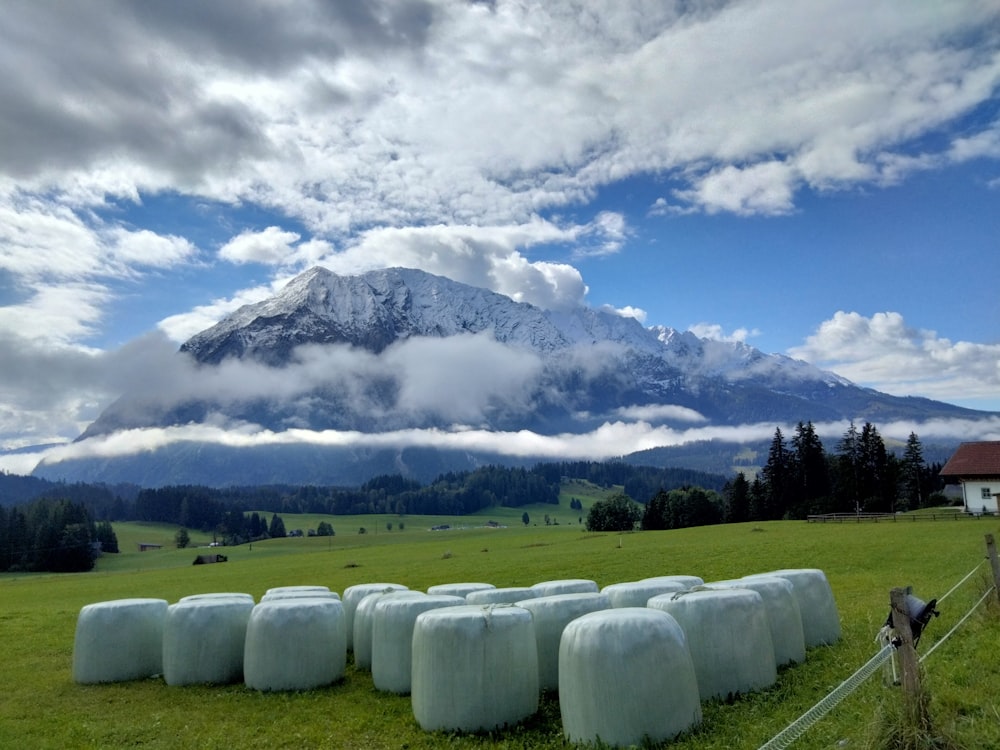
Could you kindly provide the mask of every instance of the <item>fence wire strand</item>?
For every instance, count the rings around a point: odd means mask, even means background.
[[[896,647],[890,642],[885,645],[865,664],[806,712],[758,749],[761,750],[784,750],[789,747],[844,699],[853,692],[893,655]],[[921,663],[952,635],[978,608],[996,588],[991,585],[988,590],[966,614],[919,659]],[[985,559],[936,601],[942,602],[976,573],[986,561]]]
[[[985,558],[954,586],[946,593],[937,599],[938,603],[942,602],[977,572],[982,565],[986,563],[987,559]]]
[[[971,609],[941,638],[935,642],[931,648],[924,654],[920,657],[919,662],[923,662],[928,657],[958,629],[993,592],[996,587],[990,586],[989,588]]]
[[[851,693],[880,667],[892,654],[895,648],[888,643],[858,670],[800,717],[787,726],[783,731],[761,746],[760,750],[783,750],[788,747]]]

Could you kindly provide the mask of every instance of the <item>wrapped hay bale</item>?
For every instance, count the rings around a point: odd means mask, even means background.
[[[281,591],[274,591],[270,593],[266,593],[261,599],[262,602],[283,599],[308,598],[326,598],[340,600],[340,595],[336,592],[318,589],[314,590],[305,588],[301,589],[292,589]]]
[[[225,684],[242,681],[245,637],[250,614],[255,605],[252,600],[244,597],[225,597],[217,596],[178,602],[168,608],[164,624],[163,641],[163,676],[167,685],[206,684]]]
[[[535,597],[551,596],[563,594],[578,593],[599,593],[599,586],[595,581],[587,579],[563,579],[539,582],[530,587],[535,591]]]
[[[617,608],[584,615],[567,624],[561,639],[559,655],[559,701],[564,734],[572,743],[600,743],[618,747],[662,742],[700,723],[702,717],[699,691],[694,666],[682,628],[669,614],[651,608]]]
[[[324,585],[288,585],[286,586],[282,586],[270,588],[266,590],[265,595],[276,594],[298,591],[330,591],[329,587]]]
[[[647,607],[664,611],[673,616],[684,631],[696,673],[701,699],[706,700],[768,687],[776,681],[777,671],[767,614],[761,595],[748,589],[706,589],[655,596],[649,600]]]
[[[831,587],[823,571],[818,569],[785,569],[745,576],[749,579],[763,577],[779,577],[788,580],[791,584],[800,609],[806,648],[832,644],[839,640],[841,633],[839,615]]]
[[[412,707],[415,718],[424,730],[488,731],[516,723],[537,712],[539,698],[537,658],[531,614],[524,609],[508,605],[467,605],[430,610],[422,613],[415,620],[412,644]]]
[[[244,679],[247,686],[262,691],[291,690],[305,690],[331,684],[343,678],[346,668],[346,635],[343,602],[330,598],[292,598],[261,602],[253,608],[247,626],[244,654]]]
[[[519,601],[536,597],[536,592],[530,587],[508,587],[504,588],[487,589],[470,592],[465,598],[467,603],[480,605],[493,604],[513,604]]]
[[[805,643],[800,610],[791,584],[787,579],[761,576],[757,578],[735,579],[705,584],[710,588],[746,588],[757,592],[762,597],[768,617],[777,666],[803,662],[805,658]]]
[[[355,669],[363,670],[370,670],[372,657],[372,620],[375,603],[382,597],[423,597],[428,595],[418,591],[390,589],[384,591],[371,593],[366,596],[358,603],[355,611],[353,628],[354,660]]]
[[[561,594],[534,598],[520,601],[516,604],[532,613],[538,657],[539,677],[539,686],[541,690],[559,690],[559,644],[564,629],[571,621],[585,614],[611,608],[610,599],[604,594],[597,592]]]
[[[384,596],[374,603],[372,615],[372,647],[371,670],[374,687],[378,690],[400,694],[409,694],[411,690],[413,628],[418,615],[429,610],[466,604],[462,597],[446,595],[424,595],[420,596]]]
[[[179,603],[193,601],[217,599],[231,599],[235,598],[242,599],[255,603],[254,597],[250,594],[237,592],[213,592],[209,593],[204,593],[185,596],[179,599]]]
[[[649,599],[660,594],[682,591],[688,588],[682,582],[669,580],[656,581],[656,580],[645,581],[623,582],[606,586],[600,591],[609,597],[612,608],[636,607],[645,607]]]
[[[407,590],[406,586],[394,583],[373,582],[353,585],[348,587],[344,590],[342,599],[345,609],[347,633],[347,651],[353,651],[353,626],[356,609],[361,600],[365,598],[368,594],[388,590]]]
[[[478,582],[458,582],[433,585],[427,588],[427,594],[434,595],[446,595],[459,596],[466,598],[469,593],[476,591],[491,590],[496,588],[493,584]]]
[[[131,598],[94,603],[84,606],[79,613],[75,633],[73,657],[73,679],[82,684],[125,681],[145,678],[162,673],[163,628],[168,606],[167,600],[150,598]]]
[[[705,582],[701,577],[690,575],[679,574],[677,575],[671,575],[659,576],[643,579],[642,582],[675,582],[683,585],[684,589],[688,589],[701,585]]]

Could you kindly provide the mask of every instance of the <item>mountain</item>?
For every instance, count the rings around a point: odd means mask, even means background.
[[[641,420],[676,427],[809,421],[925,419],[936,417],[981,418],[985,414],[921,398],[899,398],[861,387],[802,361],[762,352],[745,344],[714,341],[666,327],[645,328],[634,319],[584,307],[551,311],[418,270],[395,268],[342,277],[318,266],[296,277],[275,297],[240,309],[181,345],[174,390],[125,394],[86,429],[80,441],[125,429],[199,424],[251,426],[285,434],[290,430],[379,432],[435,429],[528,430],[544,435],[587,432],[609,422]],[[435,451],[414,448],[288,445],[243,450],[194,441],[124,458],[85,459],[40,465],[37,474],[57,478],[150,483],[167,476],[172,484],[204,477],[206,463],[212,465],[212,484],[245,483],[247,471],[273,482],[353,483],[368,472],[400,471],[413,476],[426,475],[425,466],[465,468],[504,456],[459,450]]]

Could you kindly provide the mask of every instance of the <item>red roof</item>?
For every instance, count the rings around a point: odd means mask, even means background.
[[[940,471],[940,476],[969,477],[1000,477],[1000,441],[963,442]]]

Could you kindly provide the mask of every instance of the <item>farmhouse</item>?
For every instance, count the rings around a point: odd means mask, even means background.
[[[965,512],[976,514],[997,514],[1000,491],[1000,441],[963,442],[941,470],[940,475],[946,479],[957,479],[961,486]]]

